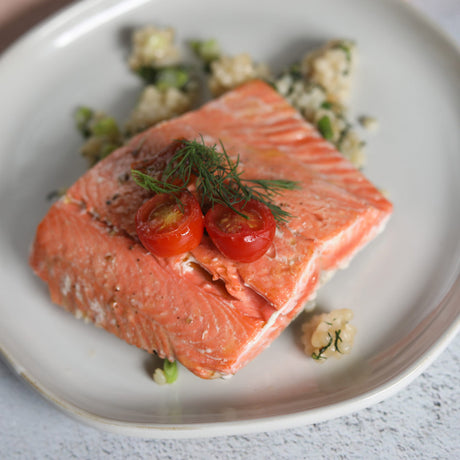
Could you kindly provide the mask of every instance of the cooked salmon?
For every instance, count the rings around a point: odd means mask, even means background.
[[[84,174],[50,210],[38,227],[30,259],[32,268],[48,285],[52,300],[78,316],[85,317],[131,344],[170,360],[176,359],[198,376],[205,378],[232,375],[264,349],[281,333],[315,293],[320,283],[321,273],[345,266],[354,254],[381,231],[392,211],[392,205],[360,171],[355,168],[281,97],[268,84],[253,80],[194,111],[158,125],[140,134]],[[285,223],[279,224],[271,248],[257,262],[245,263],[230,261],[218,251],[206,235],[200,245],[189,253],[169,258],[156,257],[145,250],[137,238],[134,217],[137,210],[152,194],[132,181],[130,170],[133,162],[152,159],[173,141],[180,138],[204,140],[209,145],[223,145],[230,156],[239,158],[244,177],[251,179],[287,179],[300,183],[299,189],[283,191],[275,200],[293,216]]]

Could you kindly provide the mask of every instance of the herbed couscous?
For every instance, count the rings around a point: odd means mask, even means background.
[[[268,69],[265,65],[255,63],[252,58],[248,53],[242,53],[234,56],[221,56],[211,62],[210,67],[209,87],[213,96],[218,96],[244,83],[257,78],[263,79],[267,79],[269,75]]]
[[[75,114],[75,122],[85,141],[80,150],[91,166],[127,141],[131,137],[139,132],[160,122],[182,114],[191,109],[197,97],[198,87],[198,82],[193,69],[182,64],[181,53],[175,42],[175,34],[173,28],[158,28],[151,26],[147,26],[134,31],[132,38],[131,52],[128,58],[128,66],[144,83],[138,99],[128,117],[121,126],[113,118],[103,112],[86,107],[79,107]]]
[[[174,383],[177,379],[178,375],[178,369],[176,361],[171,362],[166,359],[163,362],[162,367],[158,367],[153,371],[152,377],[155,382],[160,385],[170,384]]]
[[[300,62],[300,69],[301,73],[306,79],[319,85],[324,89],[329,102],[344,106],[349,102],[355,70],[358,58],[357,48],[354,42],[349,40],[333,40],[328,42],[322,47],[312,52],[306,54]]]
[[[338,309],[328,313],[316,315],[302,325],[302,336],[301,338],[305,353],[318,361],[324,361],[331,357],[339,358],[342,356],[350,353],[353,345],[356,332],[356,328],[349,323],[353,318],[353,312],[349,309]]]
[[[357,168],[362,168],[365,163],[364,143],[355,129],[347,113],[347,104],[351,96],[351,91],[358,59],[357,45],[353,42],[348,40],[332,40],[319,49],[305,54],[301,60],[293,64],[274,80],[274,86],[301,114],[308,121],[316,126],[324,138],[334,144],[341,153],[351,161]]]
[[[122,134],[115,119],[100,111],[95,111],[87,107],[79,107],[75,114],[76,126],[85,140],[85,142],[81,148],[81,155],[86,158],[88,162],[91,166],[95,164],[114,150],[123,144],[124,139]]]
[[[159,28],[151,26],[147,26],[134,31],[132,38],[132,49],[128,61],[130,68],[136,72],[145,67],[150,67],[159,68],[178,64],[181,61],[179,48],[175,45],[175,31],[171,28]]]
[[[118,132],[116,136],[85,134],[86,142],[81,151],[92,165],[123,143],[126,139],[151,126],[187,112],[194,107],[199,95],[200,85],[206,85],[214,98],[248,81],[258,78],[269,82],[308,121],[316,126],[323,137],[335,145],[356,167],[362,168],[365,164],[364,142],[348,116],[347,109],[358,60],[357,45],[351,40],[331,40],[319,49],[307,53],[279,75],[274,76],[267,65],[257,62],[247,53],[232,55],[224,54],[215,39],[189,41],[189,45],[205,71],[205,81],[200,81],[194,68],[184,65],[180,50],[175,41],[175,29],[147,26],[134,30],[128,64],[129,68],[140,77],[145,84],[133,109],[121,128],[117,127]],[[377,119],[362,116],[358,122],[370,132],[377,128]]]
[[[152,84],[146,86],[143,90],[137,104],[125,124],[125,129],[128,134],[134,134],[144,130],[158,122],[172,118],[190,110],[193,104],[193,97],[182,90],[174,87],[169,87],[162,89]]]

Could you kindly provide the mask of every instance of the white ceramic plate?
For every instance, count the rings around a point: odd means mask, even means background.
[[[406,385],[436,357],[459,329],[460,193],[460,59],[455,47],[427,22],[401,1],[339,0],[229,1],[183,0],[89,0],[71,7],[27,35],[0,59],[1,104],[0,109],[1,206],[0,241],[1,266],[0,341],[3,354],[16,371],[59,407],[95,426],[124,433],[153,437],[185,437],[236,433],[285,427],[324,420],[371,405]],[[172,386],[157,386],[150,378],[151,359],[147,354],[90,325],[85,324],[50,303],[44,284],[33,275],[27,264],[28,250],[37,224],[51,203],[45,199],[48,192],[71,183],[86,169],[77,152],[81,141],[73,126],[72,113],[77,104],[87,104],[125,118],[139,93],[139,80],[129,72],[125,63],[130,29],[147,23],[175,26],[181,44],[190,39],[216,37],[229,53],[245,51],[279,69],[299,57],[303,51],[333,37],[355,38],[360,48],[361,60],[352,107],[355,113],[377,115],[381,125],[379,133],[369,138],[367,175],[378,185],[388,190],[396,209],[386,231],[359,255],[347,270],[337,274],[318,296],[324,310],[345,307],[353,308],[358,334],[353,355],[321,365],[304,356],[298,344],[298,324],[294,324],[267,350],[229,381],[203,381],[182,369],[179,380]]]

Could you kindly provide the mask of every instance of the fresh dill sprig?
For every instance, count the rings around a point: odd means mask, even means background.
[[[239,214],[245,216],[242,212],[234,207],[240,203],[244,212],[244,206],[249,200],[254,199],[264,203],[271,211],[275,219],[280,222],[284,222],[292,215],[273,202],[274,198],[285,190],[292,190],[299,187],[296,182],[288,180],[247,179],[242,177],[243,171],[239,168],[240,162],[239,155],[234,162],[229,156],[222,143],[220,143],[221,151],[218,150],[217,145],[207,146],[202,138],[200,142],[193,140],[183,140],[181,145],[170,158],[161,174],[150,174],[136,169],[132,169],[132,176],[137,184],[156,193],[177,193],[185,189],[195,181],[195,186],[201,199],[201,208],[211,207],[218,203],[229,207]]]

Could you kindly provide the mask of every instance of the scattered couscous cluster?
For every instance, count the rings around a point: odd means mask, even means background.
[[[356,331],[355,327],[348,323],[353,319],[353,312],[349,309],[339,309],[331,312],[313,316],[310,321],[303,324],[302,329],[302,342],[306,354],[318,361],[323,361],[331,357],[341,357],[342,355],[349,354],[352,348]]]
[[[364,143],[361,139],[349,120],[347,114],[347,104],[350,98],[353,79],[358,59],[357,48],[354,42],[346,40],[334,40],[327,43],[321,48],[307,54],[298,62],[293,65],[274,81],[275,88],[282,95],[300,112],[305,119],[316,126],[324,138],[331,142],[358,168],[363,167],[365,162]]]
[[[301,74],[307,79],[319,85],[324,89],[328,101],[340,105],[346,105],[350,98],[352,83],[357,62],[357,50],[354,42],[345,40],[334,40],[327,43],[321,48],[305,55],[300,64]]]
[[[81,149],[82,155],[88,159],[91,166],[120,146],[129,138],[155,124],[186,112],[191,109],[197,96],[198,84],[196,77],[192,69],[182,65],[180,51],[175,42],[174,30],[170,28],[159,28],[148,26],[135,31],[132,38],[132,49],[128,61],[129,68],[140,77],[144,84],[137,102],[125,123],[123,128],[119,127],[115,120],[102,112],[95,111],[87,107],[78,108],[75,116],[77,126],[86,141]]]
[[[194,75],[190,69],[181,64],[181,56],[179,48],[176,46],[174,30],[170,28],[162,29],[149,26],[136,30],[133,35],[132,51],[128,61],[130,68],[142,78],[146,84],[135,107],[125,125],[127,135],[133,135],[159,122],[179,115],[191,109],[195,100],[197,89],[197,85]]]
[[[190,47],[201,63],[206,76],[206,83],[213,96],[218,96],[250,80],[258,78],[266,80],[299,111],[305,119],[316,126],[323,137],[335,145],[356,167],[361,168],[365,164],[364,143],[347,116],[347,104],[350,98],[351,89],[358,58],[357,48],[354,42],[347,40],[333,40],[313,52],[308,53],[278,76],[273,76],[266,65],[255,62],[249,54],[243,53],[232,56],[223,53],[215,39],[201,41],[197,40],[189,42]],[[132,37],[132,47],[128,62],[129,68],[140,77],[145,84],[137,102],[121,130],[113,118],[85,107],[78,109],[77,122],[80,128],[82,111],[90,112],[95,119],[105,118],[110,120],[108,133],[80,129],[87,140],[81,150],[83,155],[88,158],[91,165],[121,145],[125,139],[160,122],[182,114],[191,109],[197,101],[200,83],[197,73],[190,67],[183,64],[179,47],[175,44],[175,31],[171,28],[161,28],[147,26],[135,30]],[[377,121],[370,117],[361,117],[359,121],[362,126],[372,132],[378,126]]]
[[[347,113],[347,104],[350,98],[352,85],[358,60],[357,48],[354,42],[347,40],[334,40],[327,43],[322,47],[304,56],[299,62],[295,63],[278,76],[273,77],[268,67],[263,64],[254,62],[250,55],[245,53],[232,56],[222,54],[214,39],[202,42],[194,41],[193,46],[196,55],[201,59],[208,74],[208,85],[212,94],[216,96],[254,78],[260,78],[267,81],[300,112],[305,119],[316,126],[324,138],[331,142],[358,168],[362,168],[365,162],[364,143],[350,122]],[[362,117],[361,125],[371,128],[377,125],[371,117]]]
[[[242,53],[235,56],[222,56],[212,62],[210,66],[211,74],[209,80],[209,85],[211,92],[214,96],[218,96],[229,90],[234,88],[248,81],[259,78],[266,79],[269,75],[268,68],[262,64],[256,64],[252,59],[250,55],[246,53]]]
[[[175,87],[169,87],[164,89],[160,89],[154,85],[147,85],[143,90],[136,106],[133,110],[125,125],[126,129],[129,134],[134,134],[142,131],[151,126],[161,121],[166,120],[184,113],[190,109],[192,105],[192,96],[180,89]]]
[[[81,148],[81,153],[88,161],[91,166],[95,164],[121,145],[124,141],[123,136],[119,129],[115,119],[100,111],[94,111],[87,107],[79,107],[75,114],[76,125],[85,140],[85,142]]]

